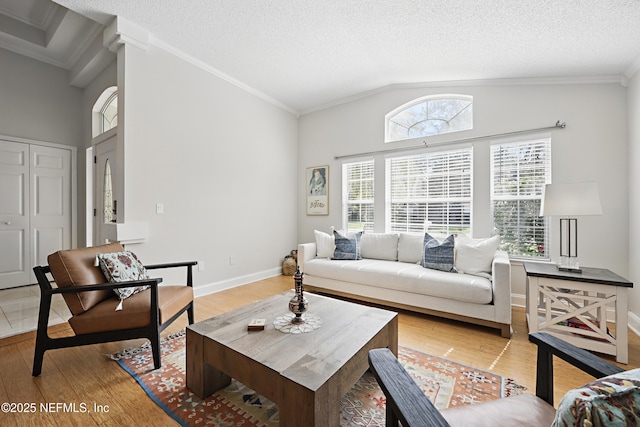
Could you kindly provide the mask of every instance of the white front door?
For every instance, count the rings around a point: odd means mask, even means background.
[[[30,177],[29,170],[29,144],[24,144],[0,140],[0,289],[27,284],[31,278],[31,267],[29,252],[29,181]]]
[[[47,256],[55,251],[72,248],[72,197],[71,150],[12,141],[0,140],[0,289],[35,283],[35,278],[32,271],[33,265],[47,265]]]

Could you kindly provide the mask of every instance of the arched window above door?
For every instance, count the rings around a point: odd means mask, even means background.
[[[391,142],[473,129],[473,97],[466,95],[433,95],[416,99],[399,107],[388,113],[385,117],[385,142]]]
[[[100,135],[117,126],[118,120],[118,99],[117,88],[115,85],[104,90],[102,94],[98,98],[92,109],[93,113],[93,137]]]
[[[101,117],[102,127],[102,131],[103,133],[117,126],[118,111],[117,104],[117,92],[114,92],[108,99],[104,105],[100,113]]]

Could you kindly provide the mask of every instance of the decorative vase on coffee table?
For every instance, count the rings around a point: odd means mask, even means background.
[[[291,323],[296,324],[300,324],[305,322],[302,316],[308,309],[308,300],[304,297],[303,282],[303,273],[297,268],[294,276],[295,288],[295,294],[293,298],[289,301],[289,309],[295,316],[291,321]]]

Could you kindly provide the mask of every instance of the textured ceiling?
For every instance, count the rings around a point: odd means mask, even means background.
[[[298,112],[304,112],[392,84],[488,79],[623,76],[637,70],[640,65],[640,0],[376,0],[54,0],[59,4],[105,24],[118,15],[146,29],[152,36]]]

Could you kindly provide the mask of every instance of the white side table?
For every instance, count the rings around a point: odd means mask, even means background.
[[[628,363],[628,315],[627,296],[628,288],[633,287],[633,283],[606,269],[590,268],[583,268],[581,273],[561,271],[553,264],[525,262],[524,267],[527,277],[527,288],[526,309],[529,332],[544,331],[567,341],[581,348],[615,356],[619,363]],[[607,312],[615,312],[615,336],[607,327]]]

